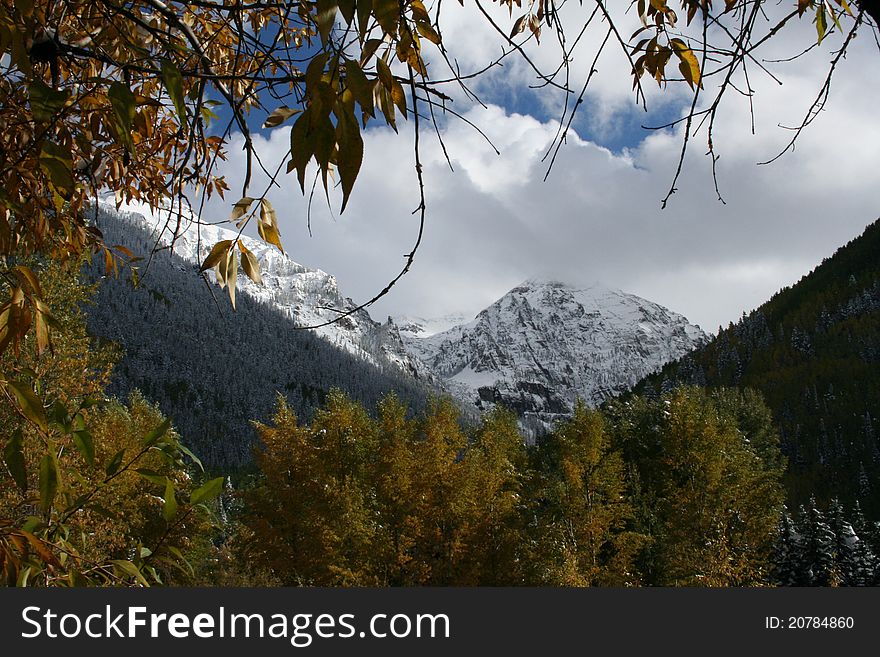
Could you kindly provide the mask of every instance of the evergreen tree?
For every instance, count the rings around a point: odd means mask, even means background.
[[[818,508],[815,498],[811,498],[809,506],[801,508],[799,533],[802,537],[800,556],[801,570],[797,585],[804,586],[835,586],[840,583],[835,556],[835,545],[836,537],[827,522],[825,516]]]
[[[784,506],[780,519],[779,528],[771,560],[773,581],[780,586],[795,586],[800,580],[800,573],[801,537],[797,532],[793,521],[787,509]]]
[[[833,551],[835,567],[834,580],[841,586],[858,586],[860,581],[858,557],[856,553],[859,539],[850,523],[845,516],[845,512],[839,500],[833,499],[827,512],[827,521],[830,529],[834,536]]]
[[[880,585],[880,560],[871,544],[871,533],[869,524],[865,519],[858,501],[854,507],[852,528],[856,536],[856,540],[853,551],[854,571],[851,586],[875,586]]]
[[[104,277],[103,265],[97,260],[84,270],[93,281],[101,281],[96,293],[97,303],[86,307],[89,331],[103,343],[117,345],[122,353],[110,380],[109,393],[125,399],[134,389],[140,390],[169,416],[210,469],[250,468],[257,437],[252,421],[267,423],[272,417],[277,394],[282,393],[290,409],[302,420],[310,420],[327,400],[330,389],[343,387],[348,395],[372,409],[392,389],[415,413],[424,408],[428,386],[388,365],[371,364],[308,331],[294,331],[294,321],[277,308],[243,294],[238,296],[236,312],[218,312],[212,293],[200,279],[190,275],[196,266],[167,250],[153,255],[148,274],[137,287],[124,277]],[[135,255],[147,258],[156,240],[141,224],[101,207],[97,209],[98,224],[107,240],[123,246]],[[167,330],[155,331],[158,324]]]

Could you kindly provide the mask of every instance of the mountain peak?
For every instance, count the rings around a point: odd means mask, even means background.
[[[646,374],[679,357],[705,341],[706,335],[682,316],[659,305],[598,282],[578,287],[553,277],[532,276],[480,312],[474,320],[431,336],[404,340],[409,348],[450,384],[450,388],[463,399],[482,409],[499,402],[518,412],[526,429],[550,425],[557,418],[572,413],[577,397],[594,406],[630,388]]]
[[[614,292],[618,291],[597,280],[585,285],[571,283],[564,281],[560,278],[551,276],[539,275],[535,275],[530,277],[511,290],[512,291],[525,288],[527,289],[546,288],[564,289],[573,291],[578,290],[590,290]]]
[[[532,276],[510,290],[499,302],[509,296],[529,298],[533,303],[548,305],[554,305],[562,303],[580,303],[586,306],[606,306],[617,302],[613,300],[627,297],[638,298],[597,280],[586,283],[575,283],[565,281],[557,277],[543,276]]]

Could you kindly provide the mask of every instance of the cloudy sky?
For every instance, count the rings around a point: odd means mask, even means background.
[[[536,77],[522,59],[510,58],[472,84],[486,107],[470,102],[452,86],[453,107],[484,131],[501,155],[465,122],[442,116],[440,130],[454,170],[450,171],[432,127],[423,122],[422,149],[428,208],[424,239],[412,271],[369,312],[377,319],[399,314],[428,317],[457,312],[474,314],[526,278],[541,274],[577,284],[596,280],[671,307],[712,332],[795,281],[880,215],[877,173],[880,162],[880,51],[866,29],[835,74],[829,105],[801,137],[794,152],[768,166],[756,165],[782,150],[792,133],[778,126],[798,124],[821,86],[833,50],[843,39],[834,33],[800,60],[767,65],[784,81],[781,86],[753,65],[748,73],[754,90],[755,134],[751,133],[749,107],[745,97],[731,92],[718,117],[714,135],[723,205],[714,195],[704,130],[694,137],[678,188],[665,211],[659,205],[671,182],[682,143],[680,130],[646,131],[639,126],[673,118],[690,99],[683,83],[661,92],[648,80],[650,114],[635,105],[626,59],[612,46],[604,54],[587,98],[546,182],[544,156],[557,130],[562,97],[547,89],[529,90]],[[320,190],[312,203],[311,237],[307,229],[307,206],[293,175],[269,195],[278,211],[285,248],[294,260],[335,274],[344,293],[359,302],[371,297],[396,274],[417,233],[417,220],[411,213],[418,201],[413,155],[412,124],[400,121],[400,135],[374,124],[365,133],[365,161],[346,213],[338,216],[339,196],[331,195],[332,213]],[[501,39],[472,8],[445,2],[441,16],[445,42],[464,72],[479,68],[501,52]],[[775,37],[758,58],[779,60],[796,54],[815,41],[815,28],[806,20]],[[574,54],[572,78],[576,87],[588,69],[605,29],[599,24]],[[289,144],[288,130],[263,131],[257,140],[262,156],[272,163],[285,155]],[[224,172],[235,191],[241,176],[240,139],[233,142]],[[540,47],[528,48],[536,62],[550,68],[559,55],[546,34]],[[569,25],[574,25],[585,10],[570,3]],[[632,14],[619,18],[631,33],[639,24]],[[442,78],[444,64],[435,58],[429,66]],[[504,9],[498,20],[506,30],[512,23]],[[706,82],[707,92],[715,90],[715,79]],[[212,214],[229,210],[213,205]]]

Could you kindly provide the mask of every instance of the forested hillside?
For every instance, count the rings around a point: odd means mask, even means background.
[[[763,305],[719,333],[710,343],[642,381],[636,391],[655,392],[683,383],[699,385],[751,387],[762,393],[780,430],[782,451],[790,459],[786,482],[791,502],[798,507],[815,494],[820,507],[827,507],[835,496],[848,508],[858,500],[868,518],[880,517],[880,452],[877,441],[880,415],[880,222],[875,222],[858,238],[844,246],[794,286],[783,289]]]
[[[129,276],[105,277],[103,263],[96,262],[85,270],[92,279],[102,278],[94,303],[87,305],[89,332],[99,339],[119,344],[123,350],[108,391],[124,399],[136,388],[161,407],[207,465],[228,468],[251,462],[251,447],[256,437],[251,420],[268,420],[279,392],[300,416],[308,418],[333,386],[345,389],[349,395],[371,408],[392,389],[415,410],[423,408],[429,388],[392,366],[377,367],[307,331],[296,330],[293,321],[269,303],[259,301],[241,293],[234,312],[222,298],[216,304],[213,290],[195,274],[199,266],[165,250],[156,252],[142,281],[136,287]],[[99,225],[108,243],[121,244],[142,258],[154,248],[157,239],[144,228],[106,212],[100,212]]]

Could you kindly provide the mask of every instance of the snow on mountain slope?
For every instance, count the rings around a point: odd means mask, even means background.
[[[425,338],[447,330],[470,320],[472,316],[462,313],[452,313],[446,315],[428,318],[405,315],[397,315],[390,318],[397,327],[400,333],[405,338]]]
[[[239,238],[260,262],[263,285],[256,285],[239,270],[237,291],[280,310],[298,326],[315,326],[339,317],[339,311],[348,311],[355,307],[354,302],[340,293],[335,277],[321,270],[308,268],[295,262],[276,248],[260,240],[244,236]],[[419,379],[430,381],[434,378],[432,373],[422,362],[407,351],[396,326],[391,322],[380,324],[374,321],[366,310],[360,310],[331,324],[310,329],[327,341],[377,367],[392,366]],[[190,217],[184,217],[177,239],[172,240],[177,219],[175,214],[169,223],[167,213],[155,213],[146,204],[130,203],[117,211],[113,205],[101,203],[102,210],[152,231],[160,245],[171,247],[174,253],[194,264],[194,270],[206,258],[212,246],[219,241],[235,239],[238,232],[212,225],[198,224]],[[213,283],[215,275],[210,271],[207,276]]]
[[[447,381],[448,387],[458,396],[482,409],[500,402],[518,412],[527,428],[545,427],[556,418],[570,413],[578,396],[593,406],[626,390],[648,374],[706,342],[705,333],[682,316],[652,302],[597,284],[579,289],[554,280],[530,279],[508,292],[470,322],[424,338],[415,333],[401,331],[408,348]]]

